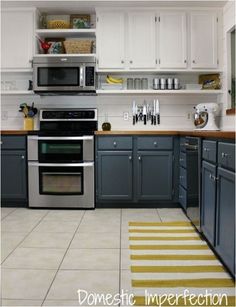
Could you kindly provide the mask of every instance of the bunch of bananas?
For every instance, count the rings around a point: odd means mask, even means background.
[[[107,83],[110,84],[123,84],[123,78],[116,78],[112,77],[109,75],[107,75],[106,80]]]

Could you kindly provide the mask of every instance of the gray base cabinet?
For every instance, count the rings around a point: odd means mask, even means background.
[[[202,167],[202,216],[201,227],[203,232],[211,244],[214,245],[215,231],[215,219],[216,209],[215,205],[216,199],[216,182],[214,179],[216,176],[216,166],[204,161],[203,160]]]
[[[26,146],[26,142],[25,137],[21,136],[3,136],[2,139],[1,164],[1,197],[2,205],[5,206],[13,205],[16,206],[25,206],[27,203],[27,181]]]
[[[107,202],[111,201],[119,203],[136,203],[162,201],[167,202],[173,202],[173,137],[147,136],[99,136],[96,140],[97,153],[96,160],[96,168],[97,172],[96,177],[96,197],[97,203]]]
[[[205,140],[203,143],[203,156],[204,160],[202,163],[202,192],[201,215],[201,228],[204,234],[216,252],[221,258],[232,274],[235,275],[235,170],[235,144],[231,143]]]
[[[229,268],[231,272],[235,272],[235,249],[234,245],[235,239],[235,173],[224,169],[219,167],[218,169],[217,182],[217,211],[216,218],[217,216],[216,225],[216,242],[215,247],[217,252],[221,256],[225,263]]]
[[[161,152],[146,152],[138,152],[138,165],[137,169],[138,189],[138,200],[172,200],[172,152],[161,151]]]
[[[98,172],[97,185],[97,191],[100,200],[124,200],[131,201],[132,199],[132,152],[130,151],[127,152],[123,151],[117,152],[108,152],[98,152],[97,157]]]

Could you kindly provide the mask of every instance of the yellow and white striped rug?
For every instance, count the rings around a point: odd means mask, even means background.
[[[131,282],[135,305],[148,306],[236,306],[235,299],[235,285],[233,280],[216,257],[207,244],[198,234],[190,222],[129,222],[129,241],[131,268]]]

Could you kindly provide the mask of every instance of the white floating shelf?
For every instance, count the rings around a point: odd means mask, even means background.
[[[34,95],[34,92],[33,91],[23,90],[16,90],[12,91],[14,90],[11,90],[7,91],[1,91],[1,95]]]
[[[61,37],[70,38],[91,37],[95,37],[96,35],[96,29],[39,29],[35,31],[36,35],[40,36],[41,37],[48,37],[57,38]]]
[[[223,94],[223,91],[221,90],[96,90],[97,94],[107,95],[112,94],[159,94],[157,95],[166,94],[208,94],[212,94],[214,95],[219,94]]]

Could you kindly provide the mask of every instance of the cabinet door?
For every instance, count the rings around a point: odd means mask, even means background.
[[[235,207],[235,173],[232,172],[219,167],[218,169],[217,194],[217,208],[216,231],[216,249],[218,253],[222,258],[225,263],[234,275],[235,269]]]
[[[138,151],[137,182],[137,194],[139,200],[172,200],[172,152],[163,151],[157,152],[144,152]]]
[[[120,12],[101,12],[98,14],[97,31],[97,40],[98,68],[103,69],[123,69],[125,66],[125,38],[124,34],[125,32],[124,17],[124,13]]]
[[[190,32],[191,40],[191,68],[217,68],[217,14],[213,12],[205,11],[201,12],[192,12],[190,15],[190,22],[191,34]]]
[[[161,12],[160,17],[159,47],[160,53],[160,68],[187,68],[186,49],[186,14],[179,12]]]
[[[215,225],[216,203],[216,182],[214,178],[216,177],[216,166],[204,161],[203,160],[202,167],[202,197],[201,218],[202,216],[201,223],[202,231],[211,244],[214,245],[215,237]]]
[[[30,10],[4,10],[1,15],[2,19],[2,31],[1,29],[2,37],[2,69],[27,69],[31,68],[31,61],[33,56],[34,50],[34,11]]]
[[[19,151],[11,150],[13,151],[3,150],[1,153],[1,194],[2,200],[6,201],[21,200],[26,200],[27,196],[26,191],[27,191],[26,172],[26,162],[25,151]]]
[[[112,200],[116,201],[127,200],[132,200],[132,151],[119,151],[121,152],[103,151],[98,152],[97,169],[97,186],[98,200]]]
[[[130,69],[150,69],[156,67],[155,33],[155,12],[133,12],[128,14],[128,61]]]

